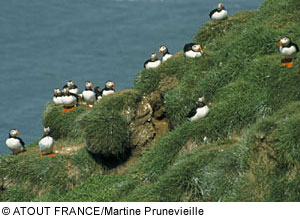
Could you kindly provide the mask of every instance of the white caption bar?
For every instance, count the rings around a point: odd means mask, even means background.
[[[0,203],[0,220],[30,219],[32,220],[37,219],[49,220],[54,218],[67,220],[70,219],[98,219],[120,219],[124,220],[141,219],[173,219],[185,219],[210,220],[223,219],[237,220],[270,219],[274,220],[291,219],[296,219],[300,218],[299,209],[300,211],[300,203],[218,203],[73,203]]]

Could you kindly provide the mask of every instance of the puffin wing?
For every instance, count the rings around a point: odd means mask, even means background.
[[[183,48],[184,52],[188,52],[186,51],[192,50],[192,46],[196,44],[194,43],[189,43],[184,45],[184,50]]]
[[[145,61],[144,64],[144,68],[146,68],[147,63],[148,63],[152,60],[150,59],[149,59]]]
[[[299,48],[297,44],[293,43],[290,44],[296,48],[296,52],[299,52]]]
[[[19,137],[14,137],[19,140],[22,146],[24,147],[25,145],[24,141]]]
[[[216,9],[212,10],[209,15],[210,18],[212,18],[212,16],[214,13],[218,11],[217,7]]]
[[[189,113],[187,117],[190,118],[194,116],[197,112],[197,108],[196,107],[192,109]]]

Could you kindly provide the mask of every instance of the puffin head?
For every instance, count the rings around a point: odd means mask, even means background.
[[[68,88],[72,88],[74,85],[73,81],[71,80],[70,79],[67,83]]]
[[[61,90],[57,88],[55,89],[54,90],[54,95],[57,96],[61,94]]]
[[[196,44],[192,46],[192,50],[195,52],[199,52],[203,50],[202,46],[198,44]]]
[[[11,129],[9,133],[10,138],[11,137],[15,137],[20,135],[20,132],[16,129]]]
[[[69,95],[70,94],[69,89],[70,88],[63,88],[62,93],[65,95]]]
[[[164,45],[160,46],[160,47],[158,51],[159,55],[161,54],[165,54],[168,53],[168,50],[166,46]]]
[[[90,89],[94,88],[93,83],[90,81],[86,81],[85,83],[85,87],[86,89]]]
[[[158,58],[156,54],[154,53],[152,53],[151,58],[152,63],[153,62],[157,60],[158,60]]]
[[[224,4],[223,3],[219,3],[218,5],[218,9],[225,9]]]
[[[48,135],[50,131],[50,127],[44,127],[44,132],[47,136]]]
[[[101,88],[98,86],[97,85],[94,89],[94,91],[96,91],[100,93],[101,92]]]
[[[280,40],[278,44],[279,46],[283,45],[284,46],[289,44],[290,43],[290,39],[288,37],[284,37],[281,39]]]
[[[109,89],[115,88],[115,83],[109,80],[107,82],[106,80],[105,87]]]
[[[204,96],[199,98],[198,97],[198,102],[201,103],[205,103],[205,99]]]

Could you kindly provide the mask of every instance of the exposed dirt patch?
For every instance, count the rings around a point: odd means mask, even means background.
[[[84,147],[84,144],[75,144],[77,145],[68,146],[64,146],[60,148],[54,148],[54,153],[56,154],[71,155],[75,154],[76,152]]]

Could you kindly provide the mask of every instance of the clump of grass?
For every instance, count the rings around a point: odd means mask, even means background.
[[[128,90],[104,98],[96,105],[90,111],[88,115],[80,120],[80,122],[84,131],[84,137],[86,142],[86,146],[89,151],[94,154],[98,154],[106,158],[112,157],[119,158],[123,158],[127,153],[130,148],[129,135],[129,125],[135,112],[135,108],[140,98],[139,94],[133,90]]]
[[[56,140],[63,138],[81,138],[82,136],[82,131],[79,124],[77,120],[80,115],[86,111],[84,105],[80,105],[77,107],[72,111],[68,111],[67,113],[63,114],[62,113],[63,107],[61,106],[56,106],[51,102],[52,103],[48,103],[43,114],[43,125],[46,127],[50,127],[51,131],[50,130],[50,135]]]

